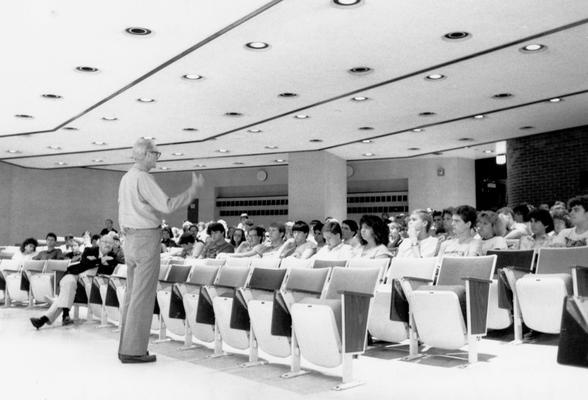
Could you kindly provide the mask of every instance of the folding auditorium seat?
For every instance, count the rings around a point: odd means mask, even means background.
[[[30,283],[33,276],[36,275],[41,274],[44,270],[46,264],[46,260],[27,260],[23,262],[21,277],[21,290],[25,290],[29,292],[28,293],[29,307],[31,307],[40,300],[35,297]],[[45,297],[39,301],[42,303],[46,303]]]
[[[532,272],[534,266],[535,256],[535,250],[531,249],[527,250],[492,250],[488,251],[487,255],[497,255],[495,279],[494,277],[490,286],[488,318],[488,329],[504,329],[509,327],[514,321],[514,339],[513,343],[517,344],[522,343],[522,322],[518,297],[515,288],[516,280],[521,277]]]
[[[224,264],[222,265],[226,265],[232,267],[249,267],[251,262],[251,258],[239,257],[227,257]],[[220,253],[223,254],[225,253]]]
[[[1,260],[0,269],[0,273],[4,282],[4,306],[7,307],[11,306],[13,302],[24,303],[28,303],[28,291],[24,290],[21,290],[21,274],[22,264],[21,266],[17,260]]]
[[[46,303],[48,298],[51,299],[57,296],[59,289],[59,281],[64,276],[68,266],[69,266],[70,260],[47,260],[43,272],[31,275],[30,282],[31,292],[34,300],[37,302]]]
[[[160,313],[160,318],[159,341],[176,340],[182,340],[185,333],[185,312],[181,303],[180,315],[174,314],[170,314],[170,307],[172,296],[173,288],[175,284],[186,282],[192,268],[198,268],[187,265],[178,265],[170,264],[166,278],[159,282],[159,287],[157,291],[157,301],[159,305]]]
[[[312,268],[324,268],[341,267],[345,267],[347,264],[347,260],[329,260],[317,259],[313,259],[312,262]]]
[[[107,317],[107,322],[119,326],[120,324],[120,318],[122,310],[122,306],[124,299],[124,289],[126,284],[127,270],[127,266],[124,264],[118,264],[110,277],[108,277],[108,282],[104,299],[104,304]]]
[[[414,280],[422,279],[428,282],[433,282],[436,270],[437,257],[428,258],[393,258],[383,283],[376,288],[374,301],[368,322],[368,330],[374,338],[388,342],[399,343],[409,338],[410,331],[409,326],[411,324],[407,299],[411,290],[410,284],[402,288],[402,278],[409,277]],[[398,315],[393,320],[392,313],[393,288],[396,296],[400,296],[400,301],[395,298],[394,306],[400,304],[406,312],[404,315]],[[418,350],[411,348],[411,355],[417,354]]]
[[[433,347],[450,350],[456,350],[468,345],[468,362],[473,363],[477,361],[477,343],[486,333],[489,287],[495,269],[496,255],[475,257],[443,257],[436,285],[429,285],[418,287],[410,293],[409,303],[419,338],[424,344]],[[415,335],[411,335],[411,340],[416,340]]]
[[[280,264],[280,268],[286,269],[301,268],[311,268],[312,266],[312,262],[314,262],[310,259],[300,259],[292,257],[287,257],[282,259]]]
[[[528,274],[516,281],[516,289],[523,320],[528,327],[536,331],[552,334],[559,334],[564,300],[572,291],[571,267],[578,265],[585,265],[588,259],[588,247],[561,248],[540,248],[538,252],[536,274]]]
[[[328,283],[320,299],[312,298],[306,298],[292,305],[291,313],[293,326],[300,349],[302,357],[313,364],[327,368],[332,368],[342,366],[342,384],[336,386],[334,390],[341,390],[356,386],[362,383],[353,380],[353,359],[365,351],[367,335],[367,323],[371,304],[380,272],[380,268],[354,268],[334,267]]]
[[[584,264],[572,267],[572,277],[573,295],[567,296],[564,302],[560,336],[558,346],[557,362],[564,365],[570,365],[584,367],[588,367],[588,259]]]
[[[359,258],[353,258],[348,260],[345,266],[349,268],[379,268],[380,270],[379,282],[382,282],[387,271],[390,265],[390,258],[371,259],[363,258],[357,257]]]
[[[261,351],[275,357],[286,359],[291,356],[290,363],[291,367],[290,372],[283,374],[282,378],[289,378],[308,373],[300,369],[301,360],[300,351],[296,337],[292,329],[291,309],[293,304],[305,298],[313,297],[319,299],[331,270],[327,268],[316,269],[304,268],[294,268],[290,269],[282,268],[287,271],[282,288],[269,299],[254,298],[248,301],[248,308],[251,325],[254,332],[258,347]],[[283,259],[282,264],[287,260]]]
[[[251,258],[250,268],[262,268],[275,269],[280,267],[281,259],[278,257],[269,257],[263,258],[253,257],[255,258]]]
[[[203,287],[196,321],[200,322],[205,319],[199,318],[200,308],[208,308],[209,313],[211,304],[214,314],[215,328],[215,344],[214,348],[215,352],[213,356],[223,356],[223,343],[226,343],[235,349],[242,350],[248,349],[249,345],[249,338],[247,332],[239,329],[232,329],[230,325],[230,318],[234,299],[237,289],[244,287],[250,274],[250,268],[246,267],[231,267],[223,266],[220,270],[212,287]]]

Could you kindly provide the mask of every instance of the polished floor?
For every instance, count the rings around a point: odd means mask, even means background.
[[[365,384],[346,391],[331,390],[339,381],[333,370],[330,375],[316,372],[290,380],[281,379],[280,374],[288,370],[286,365],[273,364],[250,368],[241,368],[238,364],[246,360],[246,356],[230,356],[214,359],[206,358],[212,351],[205,349],[178,351],[179,343],[173,342],[151,345],[151,352],[157,354],[159,360],[154,364],[124,365],[116,359],[118,334],[111,328],[97,328],[97,323],[79,322],[72,326],[62,327],[58,324],[37,331],[30,324],[29,317],[41,315],[43,309],[0,308],[0,399],[62,400],[75,399],[177,399],[181,398],[216,399],[441,399],[585,399],[588,369],[557,365],[557,337],[543,335],[537,337],[535,343],[511,346],[508,333],[494,334],[480,343],[481,363],[464,368],[465,361],[436,356],[437,352],[429,352],[432,356],[416,361],[402,361],[406,347],[385,347],[381,344],[371,347],[357,362],[356,374]]]

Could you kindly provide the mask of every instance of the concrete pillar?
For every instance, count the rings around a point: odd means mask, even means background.
[[[288,160],[288,196],[289,220],[300,219],[307,221],[314,219],[322,220],[328,216],[336,218],[340,221],[346,218],[347,212],[347,176],[346,161],[325,151],[290,153]]]

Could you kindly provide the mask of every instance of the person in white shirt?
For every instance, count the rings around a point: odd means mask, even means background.
[[[15,253],[11,259],[18,261],[20,265],[25,261],[33,259],[37,254],[36,248],[38,247],[38,243],[36,239],[32,238],[26,238],[22,243],[20,247],[20,251]]]
[[[439,239],[430,235],[431,230],[433,223],[432,215],[423,209],[417,209],[411,213],[408,225],[408,238],[402,241],[398,249],[397,257],[402,258],[413,258],[434,257],[437,253],[439,246]]]
[[[359,227],[355,220],[347,219],[342,221],[341,225],[343,240],[344,243],[349,245],[354,248],[357,248],[361,246],[360,238],[358,236]]]
[[[504,207],[498,210],[499,217],[503,220],[507,231],[504,237],[506,239],[518,239],[531,233],[528,228],[526,224],[516,222],[514,218],[514,214],[513,210],[509,207]]]
[[[316,251],[316,244],[308,239],[308,235],[310,230],[309,226],[303,221],[296,221],[292,227],[293,238],[287,240],[282,249],[280,256],[281,258],[288,257],[303,259],[307,259],[314,255]]]
[[[571,223],[573,224],[574,228],[564,229],[553,239],[552,245],[555,247],[567,247],[588,246],[588,195],[574,197],[568,201],[568,205]]]
[[[347,260],[353,256],[353,250],[351,246],[343,243],[342,238],[342,233],[341,228],[338,222],[329,222],[324,225],[322,232],[325,240],[325,245],[319,249],[315,255],[311,258],[322,260]]]
[[[245,241],[240,244],[235,250],[235,254],[230,254],[231,257],[243,257],[241,254],[247,253],[253,250],[253,255],[257,254],[257,251],[262,244],[262,240],[264,239],[265,235],[265,229],[262,227],[255,226],[250,229]]]
[[[360,220],[360,241],[361,245],[354,250],[354,257],[375,259],[378,258],[391,258],[393,253],[387,248],[389,237],[389,232],[387,224],[380,217],[373,215],[364,215]]]
[[[452,217],[452,225],[454,238],[445,241],[441,244],[438,256],[440,263],[443,256],[477,256],[481,255],[482,249],[482,243],[480,239],[476,239],[474,230],[477,220],[477,215],[476,211],[473,207],[466,205],[462,205],[456,209]]]
[[[486,255],[488,250],[506,250],[508,246],[505,238],[501,236],[497,235],[497,226],[500,222],[498,215],[492,211],[483,211],[478,214],[476,227],[478,235],[482,241],[482,255]]]

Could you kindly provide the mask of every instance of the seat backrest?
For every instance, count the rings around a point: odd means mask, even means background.
[[[340,298],[339,291],[347,291],[365,294],[374,294],[375,289],[380,272],[380,268],[354,268],[334,267],[329,281],[327,286],[327,290],[323,298],[328,299],[336,299]]]
[[[247,267],[234,267],[222,266],[220,270],[214,283],[215,286],[227,287],[236,288],[244,287],[248,277],[250,269]]]
[[[125,264],[118,264],[115,268],[112,275],[113,277],[126,278],[127,276],[127,265]]]
[[[18,271],[20,268],[20,263],[16,260],[7,260],[5,259],[0,261],[0,270]]]
[[[195,285],[204,286],[212,285],[214,283],[218,273],[221,267],[213,265],[201,265],[197,266],[193,266],[189,277],[188,278],[187,282]]]
[[[3,250],[1,251],[0,252],[0,260],[9,260],[13,258],[14,254],[15,253],[8,252]]]
[[[380,272],[379,281],[382,281],[390,263],[390,258],[383,258],[373,259],[357,257],[348,260],[346,266],[348,268],[379,268]]]
[[[160,265],[160,269],[158,277],[158,280],[164,280],[167,275],[167,273],[169,269],[169,265],[165,264],[167,265]]]
[[[208,258],[203,260],[205,265],[222,266],[226,263],[226,260],[224,259],[212,259]]]
[[[284,269],[303,268],[310,268],[312,265],[312,260],[308,259],[301,259],[293,257],[285,257],[287,258],[283,258],[280,264],[280,268]]]
[[[181,283],[186,282],[189,274],[192,267],[188,265],[177,265],[173,264],[169,266],[169,269],[165,279],[166,282]]]
[[[251,289],[265,290],[269,291],[273,291],[281,288],[287,269],[267,268],[254,268],[248,283],[248,287]]]
[[[493,277],[496,261],[496,255],[489,256],[469,257],[443,257],[437,281],[437,285],[466,285],[462,278],[470,277],[489,280]]]
[[[588,258],[588,246],[584,246],[580,247],[560,248],[540,248],[538,252],[537,268],[536,273],[541,274],[566,273],[571,273],[570,267],[578,265],[586,265]]]
[[[326,268],[339,267],[343,267],[347,264],[347,260],[328,260],[314,259],[313,263],[312,268]]]
[[[47,260],[46,265],[46,272],[61,271],[66,271],[68,266],[69,266],[70,260]]]
[[[392,259],[387,276],[387,282],[391,283],[393,279],[399,280],[404,277],[413,277],[433,280],[438,259],[437,257],[419,258],[397,258]]]
[[[265,258],[261,257],[263,258],[253,258],[252,257],[250,266],[253,268],[279,268],[281,259],[277,257],[269,257]]]
[[[46,263],[46,260],[27,260],[23,262],[23,270],[28,271],[32,271],[39,272],[43,271],[44,268]]]
[[[316,269],[308,269],[296,268],[288,271],[288,274],[284,289],[291,292],[300,292],[321,294],[325,285],[325,283],[330,272],[330,269],[326,268]]]
[[[497,255],[496,269],[508,267],[513,267],[524,268],[530,271],[532,269],[534,258],[535,252],[532,248],[527,250],[488,250],[487,255]]]
[[[245,257],[230,257],[226,258],[225,263],[224,265],[234,267],[249,267],[251,262],[251,258]]]

